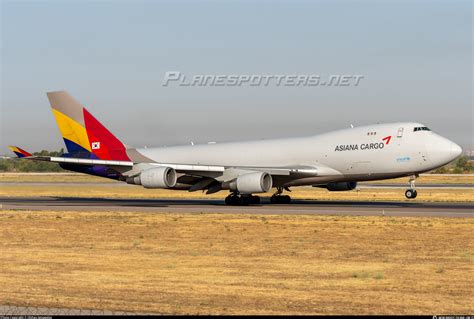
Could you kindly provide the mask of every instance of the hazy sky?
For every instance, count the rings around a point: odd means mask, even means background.
[[[56,90],[67,90],[124,142],[136,146],[158,146],[184,143],[309,135],[340,128],[377,122],[414,121],[425,123],[433,130],[473,150],[473,86],[472,17],[472,1],[237,1],[231,2],[169,1],[2,1],[1,155],[7,153],[6,145],[16,144],[32,151],[64,147],[44,92]],[[200,74],[360,74],[365,77],[357,87],[197,87],[161,86],[166,71],[179,71],[190,76]]]

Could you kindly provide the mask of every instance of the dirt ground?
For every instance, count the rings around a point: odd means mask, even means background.
[[[108,212],[48,212],[0,211],[0,304],[82,309],[102,309],[170,314],[463,314],[474,313],[474,260],[473,219],[454,218],[390,217],[353,217],[298,215],[163,214]]]

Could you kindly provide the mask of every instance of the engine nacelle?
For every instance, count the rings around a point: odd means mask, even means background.
[[[148,169],[142,172],[138,176],[127,179],[127,183],[136,184],[141,185],[146,188],[170,188],[175,186],[177,181],[177,176],[176,172],[173,168],[167,167],[158,167],[154,168]]]
[[[238,176],[235,180],[229,183],[229,189],[233,191],[237,191],[242,194],[263,193],[267,192],[271,189],[272,185],[272,179],[271,175],[265,172],[254,172],[256,173],[251,173]]]
[[[330,191],[349,191],[355,189],[357,185],[357,182],[337,182],[335,183],[330,183],[326,185],[326,188]]]

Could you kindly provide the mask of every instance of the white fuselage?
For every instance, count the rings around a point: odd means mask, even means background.
[[[207,165],[230,167],[292,167],[297,166],[328,167],[338,172],[347,180],[362,180],[379,179],[410,175],[431,170],[446,164],[460,155],[462,151],[458,145],[451,141],[428,130],[422,123],[388,123],[339,130],[315,136],[281,139],[180,146],[139,149],[139,152],[153,160],[159,162],[180,164]],[[414,130],[421,127],[427,130]]]

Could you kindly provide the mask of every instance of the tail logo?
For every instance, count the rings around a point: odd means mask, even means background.
[[[97,150],[100,149],[100,142],[93,142],[91,146],[91,147],[93,150]]]

